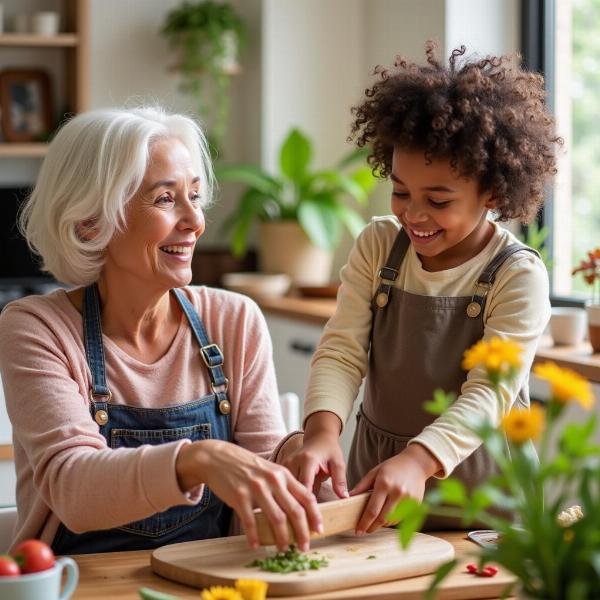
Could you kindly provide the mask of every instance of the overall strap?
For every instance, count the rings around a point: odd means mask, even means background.
[[[471,318],[476,318],[482,313],[485,306],[486,298],[489,291],[493,285],[498,271],[505,261],[508,258],[517,252],[524,251],[530,252],[539,257],[539,253],[533,249],[521,244],[515,243],[506,247],[496,254],[481,273],[476,283],[475,291],[467,308],[467,315]],[[483,292],[479,292],[480,288],[482,288]]]
[[[224,363],[224,357],[218,345],[210,342],[203,324],[199,316],[191,302],[187,299],[184,293],[179,289],[172,289],[181,306],[191,326],[200,347],[200,354],[208,370],[211,381],[211,386],[214,393],[220,392],[216,388],[221,387],[225,388],[220,393],[226,393],[228,388],[229,381],[225,376],[222,367]]]
[[[112,395],[107,385],[104,352],[102,336],[101,317],[98,289],[96,283],[85,288],[83,302],[83,336],[87,362],[90,369],[92,380],[92,386],[89,392],[89,397],[92,404],[93,414],[96,421],[100,427],[108,422],[107,406],[111,399]]]
[[[388,304],[389,296],[393,283],[399,277],[399,269],[408,248],[410,244],[410,240],[403,227],[399,232],[395,240],[384,267],[379,270],[378,277],[381,280],[376,293],[375,299],[375,303],[378,308],[383,308]]]

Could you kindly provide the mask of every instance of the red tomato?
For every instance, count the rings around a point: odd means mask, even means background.
[[[49,569],[53,567],[55,563],[55,557],[51,548],[44,542],[34,539],[22,541],[11,554],[20,567],[22,574],[33,573]]]
[[[20,575],[20,570],[19,566],[15,560],[11,556],[7,555],[0,555],[0,577],[11,576],[16,576]]]

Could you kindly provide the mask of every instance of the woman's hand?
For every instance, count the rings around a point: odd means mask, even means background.
[[[254,509],[260,506],[269,522],[279,550],[287,549],[290,542],[287,524],[288,518],[292,526],[297,544],[305,552],[309,546],[310,531],[321,533],[322,529],[321,517],[314,495],[294,478],[287,468],[270,462],[234,444],[217,440],[205,440],[191,443],[181,448],[176,463],[177,476],[181,489],[188,491],[204,482],[224,502],[236,512],[243,526],[250,546],[256,548],[259,544]]]
[[[310,416],[306,424],[302,447],[291,453],[281,461],[300,482],[316,495],[319,491],[322,482],[331,476],[333,489],[339,498],[348,497],[346,478],[346,467],[339,441],[341,422],[335,414],[328,412],[318,412]]]
[[[428,478],[442,469],[441,465],[433,455],[424,447],[419,444],[412,444],[399,454],[381,463],[369,471],[351,491],[350,495],[356,495],[374,489],[356,528],[356,535],[371,533],[381,527],[396,524],[388,521],[386,517],[401,498],[408,496],[422,501],[425,489],[425,484]]]

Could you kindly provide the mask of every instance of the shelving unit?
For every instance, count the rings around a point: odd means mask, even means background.
[[[68,113],[78,113],[87,110],[89,106],[89,0],[64,0],[62,14],[63,28],[65,32],[52,37],[29,34],[7,33],[0,34],[0,68],[5,68],[2,58],[2,50],[9,48],[45,49],[65,53],[63,66],[65,88],[62,93]],[[44,156],[47,150],[47,144],[42,142],[32,143],[0,142],[0,158],[27,158]],[[28,66],[23,62],[22,67]],[[44,6],[40,5],[40,11]]]

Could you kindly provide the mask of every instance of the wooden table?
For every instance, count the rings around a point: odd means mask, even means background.
[[[199,590],[172,582],[155,575],[150,568],[150,551],[135,551],[73,556],[80,568],[80,582],[72,599],[77,600],[131,600],[140,599],[136,591],[141,587],[148,587],[161,592],[174,595],[184,600],[199,599]],[[442,585],[436,600],[479,600],[500,598],[504,589],[512,582],[511,576],[502,568],[494,578],[477,577],[466,572],[465,565],[473,560],[470,554],[478,548],[467,539],[463,532],[434,534],[449,541],[454,545],[460,566]],[[290,600],[353,600],[373,598],[388,600],[421,600],[424,591],[427,587],[430,576],[419,577],[327,593],[284,597]]]

